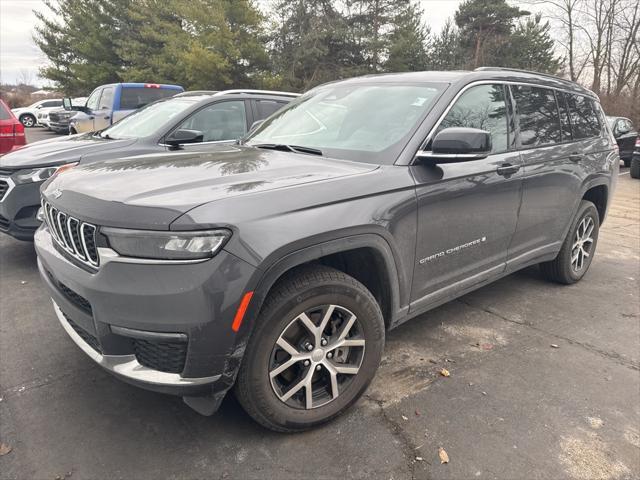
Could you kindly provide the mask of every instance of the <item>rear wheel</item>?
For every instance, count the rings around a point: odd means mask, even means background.
[[[378,368],[384,345],[384,324],[380,308],[371,293],[358,281],[340,271],[322,265],[303,269],[290,274],[276,285],[269,295],[257,320],[257,325],[247,348],[235,387],[236,396],[244,408],[256,421],[273,430],[286,432],[301,431],[331,420],[352,405],[364,392]]]
[[[595,253],[599,230],[599,214],[593,202],[582,200],[578,212],[558,255],[554,260],[540,264],[541,271],[548,279],[559,283],[570,284],[577,282],[586,274]]]
[[[632,178],[640,178],[640,158],[633,158],[631,162],[630,170],[630,174]]]
[[[33,115],[29,114],[25,114],[19,117],[19,119],[23,125],[24,126],[28,128],[34,127],[36,123],[36,119]]]

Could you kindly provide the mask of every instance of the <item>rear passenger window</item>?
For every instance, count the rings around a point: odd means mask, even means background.
[[[256,100],[255,103],[257,110],[257,116],[256,120],[261,120],[265,119],[278,110],[283,107],[286,103],[269,100]]]
[[[586,97],[580,95],[568,94],[568,99],[570,116],[573,134],[573,139],[580,139],[598,136],[601,130],[596,111],[592,100]]]
[[[509,136],[507,125],[507,115],[504,90],[503,85],[479,85],[464,92],[449,111],[441,123],[436,133],[446,128],[455,127],[464,127],[481,129],[490,132],[492,136],[492,153],[507,151]]]
[[[176,89],[148,87],[123,87],[121,91],[120,106],[120,110],[128,110],[137,109],[157,100],[169,97],[179,93]]]
[[[561,142],[560,118],[553,90],[522,85],[511,87],[516,104],[516,115],[519,121],[520,143],[522,147],[530,147],[541,146]]]

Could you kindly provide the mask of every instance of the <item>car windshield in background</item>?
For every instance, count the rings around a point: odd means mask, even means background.
[[[311,91],[267,120],[244,143],[253,146],[291,146],[296,152],[305,149],[314,149],[329,157],[383,164],[393,163],[410,136],[446,86],[442,84],[368,84],[328,85]]]
[[[133,138],[140,138],[148,136],[155,133],[161,128],[171,122],[175,116],[180,114],[194,104],[193,100],[186,98],[179,98],[158,102],[150,105],[135,112],[99,133],[104,138],[116,139]]]

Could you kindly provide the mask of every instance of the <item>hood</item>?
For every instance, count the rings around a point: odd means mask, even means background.
[[[228,145],[206,153],[174,152],[98,162],[70,169],[52,179],[43,189],[44,195],[59,208],[83,219],[100,225],[117,226],[128,228],[169,228],[170,223],[184,213],[200,205],[234,197],[255,195],[257,203],[262,192],[370,172],[379,166],[302,154]]]
[[[36,142],[28,145],[16,151],[0,157],[0,167],[9,168],[26,168],[55,165],[79,161],[86,154],[118,148],[122,148],[135,143],[137,139],[111,140],[104,139],[90,134],[80,134]]]

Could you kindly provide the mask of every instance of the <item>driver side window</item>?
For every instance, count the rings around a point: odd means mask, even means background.
[[[505,100],[505,91],[503,85],[497,84],[495,85],[480,85],[470,88],[461,95],[449,111],[437,129],[436,134],[445,128],[458,127],[476,128],[490,132],[492,137],[492,153],[507,151],[509,138],[508,130],[514,130],[508,128],[507,108]],[[510,136],[513,140],[513,132]]]
[[[87,108],[91,110],[95,110],[97,108],[100,96],[102,90],[95,90],[90,96],[87,101],[86,104],[86,108]]]
[[[177,129],[186,129],[199,131],[203,133],[203,142],[224,141],[228,141],[235,140],[243,136],[246,132],[246,124],[245,105],[243,100],[238,101],[229,101],[219,102],[204,108],[195,113],[181,124]]]

